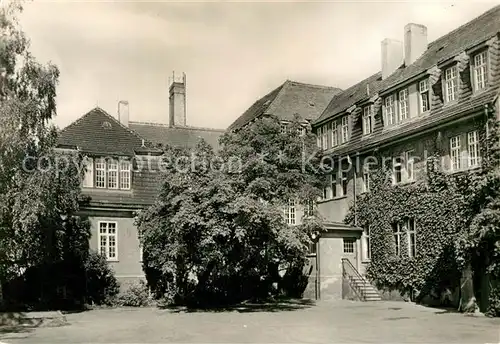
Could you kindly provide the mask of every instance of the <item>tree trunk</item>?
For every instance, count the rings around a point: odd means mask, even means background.
[[[460,296],[459,311],[464,312],[471,313],[476,311],[477,309],[476,299],[474,294],[473,275],[472,267],[470,261],[463,270],[462,273],[461,281]]]

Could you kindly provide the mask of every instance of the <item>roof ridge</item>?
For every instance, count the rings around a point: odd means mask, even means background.
[[[453,30],[449,32],[429,43],[427,48],[427,50],[430,46],[435,45],[450,35],[451,35],[467,26],[472,24],[484,17],[491,14],[492,13],[500,10],[500,5],[496,5],[490,9],[474,18],[463,24],[459,26]]]
[[[225,132],[225,129],[213,128],[205,127],[185,126],[178,126],[170,127],[169,124],[161,123],[150,122],[134,121],[129,121],[130,124],[143,125],[161,127],[166,127],[172,129],[180,129],[197,130],[201,130],[219,132]]]
[[[326,89],[341,90],[341,91],[343,90],[339,88],[334,86],[321,85],[317,84],[306,83],[294,80],[287,79],[285,82],[286,83],[290,83],[299,84],[303,86],[313,87],[316,88]]]
[[[101,112],[105,115],[110,118],[116,123],[124,129],[126,130],[133,135],[142,140],[150,142],[147,140],[138,133],[132,129],[131,129],[123,124],[117,119],[113,116],[111,115],[103,109],[97,106],[97,107],[90,111],[97,110]]]

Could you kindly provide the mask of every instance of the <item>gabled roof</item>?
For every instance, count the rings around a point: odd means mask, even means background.
[[[324,121],[339,114],[358,102],[363,101],[378,92],[392,88],[405,81],[424,73],[432,67],[436,65],[444,62],[456,56],[461,52],[486,41],[500,32],[500,6],[496,6],[478,17],[454,30],[429,44],[427,50],[419,59],[409,66],[404,66],[396,71],[385,80],[381,80],[381,73],[378,73],[362,81],[349,88],[341,94],[333,98],[323,113],[314,123],[319,123]],[[367,93],[367,84],[370,84],[370,94]]]
[[[292,120],[295,114],[299,114],[304,119],[309,120],[313,120],[319,117],[326,107],[334,95],[342,91],[340,88],[308,84],[287,80],[281,85],[263,97],[259,99],[229,126],[228,130],[240,128],[255,119],[263,115],[274,115],[283,120]]]
[[[134,156],[134,150],[142,146],[143,142],[142,138],[136,133],[123,125],[116,119],[100,108],[96,107],[61,131],[58,137],[58,147],[77,146],[82,152],[91,153],[103,153],[130,156]]]
[[[129,122],[129,127],[137,133],[143,138],[153,143],[158,144],[191,148],[195,147],[201,137],[216,150],[219,148],[218,138],[226,131],[222,129],[199,128],[195,127],[169,127],[168,125],[152,123],[134,122]]]

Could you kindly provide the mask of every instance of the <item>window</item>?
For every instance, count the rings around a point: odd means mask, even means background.
[[[403,231],[402,230],[402,225],[399,223],[394,223],[392,227],[393,227],[393,234],[395,246],[395,252],[396,256],[400,256],[401,254],[401,239]]]
[[[287,125],[285,123],[281,123],[280,126],[280,131],[282,134],[286,134],[287,132]]]
[[[409,257],[415,257],[416,253],[416,233],[415,222],[413,219],[409,219],[407,225],[407,229],[408,245],[409,245],[408,249],[408,253]]]
[[[314,200],[306,200],[304,204],[304,216],[307,217],[313,217],[315,213],[315,204]]]
[[[484,89],[486,87],[487,77],[487,53],[488,52],[484,51],[474,56],[473,63],[473,82],[474,90],[477,91]]]
[[[95,165],[95,169],[96,175],[95,186],[98,188],[105,188],[106,186],[106,164],[104,159],[97,159]]]
[[[332,198],[336,198],[337,196],[337,175],[335,174],[333,174],[330,176],[331,180],[331,186]]]
[[[410,151],[405,152],[406,176],[407,181],[412,181],[414,178],[414,159],[413,154],[414,156],[414,150],[410,150]]]
[[[289,225],[294,225],[296,224],[295,217],[295,202],[293,199],[289,199],[287,205],[285,205],[284,210],[285,222]]]
[[[346,143],[349,139],[349,121],[348,116],[344,116],[341,120],[341,125],[342,139],[342,143]]]
[[[346,253],[354,253],[355,241],[357,240],[354,238],[343,238],[343,252]]]
[[[328,135],[327,126],[323,126],[322,133],[322,149],[324,150],[328,149]]]
[[[94,185],[94,170],[93,159],[91,158],[86,157],[83,162],[85,169],[85,173],[83,181],[83,187],[88,187],[92,188]]]
[[[306,129],[306,128],[301,126],[298,130],[298,135],[301,136],[305,136],[307,130]]]
[[[315,242],[311,242],[310,244],[309,242],[308,249],[308,253],[312,255],[312,254],[316,254],[317,252],[317,245],[316,247],[317,243]]]
[[[367,227],[366,225],[363,231],[363,235],[364,241],[363,239],[364,253],[364,259],[367,260],[371,259],[371,255],[370,236],[370,226],[368,225]]]
[[[393,184],[398,184],[402,182],[402,166],[401,159],[400,157],[397,157],[393,158]]]
[[[120,189],[130,189],[131,171],[131,165],[129,161],[121,161],[120,164]]]
[[[461,166],[460,155],[460,136],[455,136],[450,139],[450,148],[451,168],[453,170],[460,170]]]
[[[392,227],[393,229],[393,234],[395,245],[395,253],[398,257],[402,255],[402,247],[403,233],[407,238],[407,250],[408,257],[415,257],[416,253],[416,229],[415,222],[412,218],[399,223],[393,223]]]
[[[98,249],[101,255],[102,255],[108,260],[117,260],[118,255],[117,248],[117,226],[116,222],[99,222],[99,234]]]
[[[362,127],[363,131],[363,135],[367,135],[372,133],[372,127],[373,109],[373,105],[371,105],[364,108],[363,118]]]
[[[331,138],[332,123],[328,123],[326,126],[327,146],[327,148],[331,148],[332,146],[332,136]]]
[[[363,173],[362,180],[363,185],[362,186],[362,191],[365,192],[369,192],[370,188],[370,176],[369,171],[365,169]]]
[[[479,166],[479,143],[478,132],[476,131],[472,131],[467,134],[468,145],[468,149],[469,167],[475,167]]]
[[[456,65],[452,67],[445,70],[445,81],[444,90],[445,98],[445,102],[455,101],[457,98],[458,76]]]
[[[409,106],[408,95],[408,89],[405,89],[399,92],[399,122],[402,122],[408,119]]]
[[[317,146],[320,150],[322,147],[322,127],[319,127],[316,133],[317,145]]]
[[[339,142],[338,141],[338,132],[337,123],[338,122],[334,121],[332,123],[332,130],[331,135],[332,147],[334,147],[338,146]]]
[[[420,109],[420,113],[424,113],[430,110],[429,94],[428,81],[429,80],[424,80],[419,82],[419,97]]]
[[[118,187],[118,165],[116,161],[110,159],[110,160],[107,161],[107,176],[108,188],[113,189],[117,189]]]
[[[396,120],[394,104],[394,97],[395,96],[391,95],[385,98],[385,107],[384,105],[385,113],[385,126],[389,126],[395,124]]]
[[[347,172],[342,172],[341,184],[342,190],[342,196],[346,196],[347,195],[348,183]]]
[[[143,260],[143,247],[141,243],[139,243],[139,257],[141,263]]]

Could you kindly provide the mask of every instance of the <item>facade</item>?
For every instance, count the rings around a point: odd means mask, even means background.
[[[425,168],[426,157],[438,152],[442,158],[442,168],[451,174],[480,168],[479,138],[487,132],[484,123],[485,109],[494,107],[498,113],[498,99],[500,87],[500,5],[428,45],[426,27],[418,24],[407,24],[404,29],[404,41],[385,39],[381,46],[381,71],[356,84],[333,98],[323,113],[311,126],[317,135],[318,145],[335,166],[330,176],[330,182],[317,206],[327,223],[343,221],[349,207],[360,193],[370,192],[370,166],[376,157],[392,168],[392,181],[394,185],[408,183],[420,178]],[[370,258],[369,228],[365,228],[354,244],[355,250],[354,268],[362,275]],[[409,254],[417,249],[415,233],[415,223],[398,225],[397,231],[406,231],[409,236]],[[343,251],[352,251],[346,246],[352,239],[345,236]],[[324,284],[328,276],[321,276],[320,284]]]
[[[159,158],[163,154],[162,145],[184,146],[192,149],[201,137],[217,149],[218,138],[225,131],[205,128],[186,127],[186,94],[185,77],[180,81],[173,81],[169,90],[170,94],[169,125],[129,121],[128,104],[125,100],[118,103],[118,120],[100,108],[95,108],[62,130],[57,143],[60,148],[77,150],[86,157],[86,173],[82,187],[83,194],[90,197],[90,203],[81,209],[81,213],[90,219],[92,236],[90,247],[106,256],[123,288],[129,282],[144,278],[141,260],[142,256],[137,228],[134,224],[135,212],[153,204],[158,193],[159,184],[157,180],[160,171]]]

